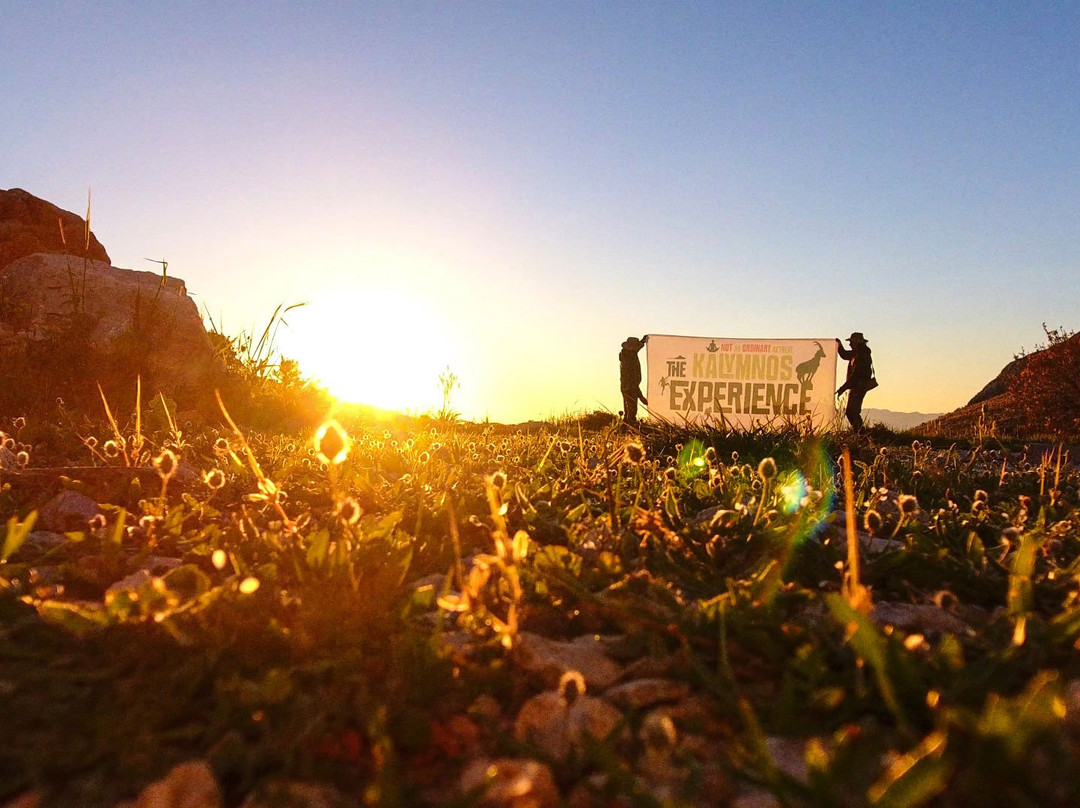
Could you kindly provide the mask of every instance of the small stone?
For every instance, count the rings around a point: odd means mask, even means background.
[[[875,603],[869,618],[879,625],[890,625],[907,632],[915,632],[927,634],[941,633],[960,634],[969,634],[973,631],[965,622],[955,615],[934,604],[913,604],[898,602],[883,602]]]
[[[341,794],[331,787],[317,784],[297,782],[274,782],[247,796],[240,808],[343,808],[349,804]]]
[[[101,512],[97,502],[87,496],[71,490],[65,490],[56,495],[41,509],[38,524],[47,531],[61,534],[74,531],[85,531],[88,527],[90,520]]]
[[[141,792],[136,802],[136,808],[221,808],[222,800],[220,789],[207,763],[203,761],[192,761],[175,766],[163,779],[148,786]]]
[[[493,759],[480,758],[474,761],[465,768],[460,779],[461,792],[467,794],[479,791],[479,805],[495,808],[556,808],[559,804],[559,794],[551,771],[545,764],[529,759],[520,760],[507,758]]]
[[[677,702],[689,695],[691,689],[687,683],[664,678],[646,678],[621,683],[608,689],[604,698],[621,707],[639,709],[650,707],[660,703]]]
[[[518,665],[549,688],[555,688],[564,674],[571,671],[579,671],[584,678],[588,689],[592,691],[603,690],[616,682],[622,674],[622,668],[606,656],[603,650],[603,638],[596,635],[585,635],[570,642],[551,640],[530,632],[522,632],[514,649],[514,658]]]

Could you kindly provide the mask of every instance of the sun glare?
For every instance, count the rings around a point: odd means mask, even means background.
[[[303,374],[325,386],[331,394],[343,401],[370,405],[389,410],[420,412],[437,409],[442,400],[438,377],[448,367],[457,371],[445,327],[422,300],[395,292],[380,291],[350,293],[319,298],[291,315],[289,332],[282,334],[282,354],[298,361]]]

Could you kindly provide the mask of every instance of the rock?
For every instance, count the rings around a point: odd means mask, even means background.
[[[891,625],[906,632],[968,634],[972,633],[971,627],[957,616],[934,604],[913,604],[898,602],[879,602],[875,604],[869,618],[879,625]]]
[[[569,702],[561,693],[549,691],[533,697],[524,703],[515,722],[515,735],[519,740],[533,743],[547,755],[557,759],[565,758],[570,752],[581,748],[588,736],[596,740],[605,740],[622,723],[623,715],[608,703],[598,698],[580,695]]]
[[[566,672],[577,671],[584,677],[586,685],[590,691],[603,690],[616,682],[622,674],[622,668],[606,656],[603,650],[603,639],[596,635],[584,635],[569,642],[552,640],[530,632],[522,632],[514,649],[514,658],[517,664],[548,688],[555,688]]]
[[[559,795],[552,772],[545,764],[529,759],[522,760],[506,758],[494,759],[481,758],[474,761],[462,772],[460,783],[462,792],[466,794],[480,791],[479,805],[503,808],[556,808],[559,804]]]
[[[31,532],[27,537],[22,547],[22,551],[28,551],[36,553],[45,553],[58,547],[66,543],[68,539],[60,533],[42,530],[37,530]]]
[[[119,269],[104,261],[77,262],[75,267],[68,256],[41,253],[16,259],[3,270],[4,303],[0,308],[0,358],[11,371],[55,377],[59,390],[71,390],[74,396],[95,392],[99,381],[108,395],[131,394],[137,374],[142,378],[144,402],[160,391],[178,401],[201,401],[209,394],[221,372],[221,361],[216,355],[197,308],[181,280],[153,272]]]
[[[37,253],[56,253],[112,263],[105,249],[91,231],[87,245],[84,219],[24,190],[16,188],[8,190],[0,190],[0,271],[18,258]]]
[[[125,591],[137,591],[143,586],[153,580],[155,576],[145,569],[141,569],[110,585],[106,591],[106,598],[110,595]]]
[[[296,782],[270,783],[256,793],[249,794],[242,804],[240,808],[343,808],[352,804],[345,799],[342,794],[331,787],[317,784]]]
[[[141,792],[135,804],[135,808],[221,808],[222,798],[219,786],[207,763],[203,761],[193,761],[175,766],[163,779],[148,786]]]
[[[143,563],[143,568],[156,576],[162,576],[167,572],[182,565],[182,560],[174,557],[152,555],[147,557]]]
[[[612,687],[606,691],[605,698],[616,705],[625,708],[641,709],[667,702],[678,702],[690,694],[690,686],[686,683],[664,678],[648,678],[625,682]]]
[[[805,744],[802,740],[771,736],[766,739],[767,748],[775,766],[781,772],[802,783],[807,783],[809,775],[809,770],[805,757]]]
[[[64,490],[51,499],[40,511],[38,524],[47,531],[61,533],[87,530],[90,520],[101,512],[97,502],[82,494],[69,490]]]

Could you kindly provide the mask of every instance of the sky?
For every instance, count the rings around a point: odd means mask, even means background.
[[[881,385],[865,400],[868,407],[937,413],[963,405],[1019,351],[1039,344],[1043,325],[1080,328],[1080,9],[1076,2],[518,2],[134,3],[0,0],[0,188],[19,187],[81,215],[92,192],[92,227],[117,266],[154,270],[147,258],[166,260],[210,320],[227,333],[261,331],[277,307],[296,304],[277,333],[276,347],[341,395],[370,403],[423,410],[440,403],[439,376],[448,370],[459,380],[450,403],[465,417],[506,422],[620,408],[617,353],[624,338],[647,333],[744,338],[827,338],[865,332]]]

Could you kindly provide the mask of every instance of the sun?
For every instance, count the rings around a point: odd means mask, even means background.
[[[454,353],[449,334],[441,319],[422,299],[395,291],[380,290],[333,295],[327,293],[289,314],[289,328],[281,333],[281,354],[297,361],[304,375],[325,386],[332,395],[345,402],[365,404],[388,410],[423,412],[436,410],[441,402],[439,377],[448,367],[455,368]]]

